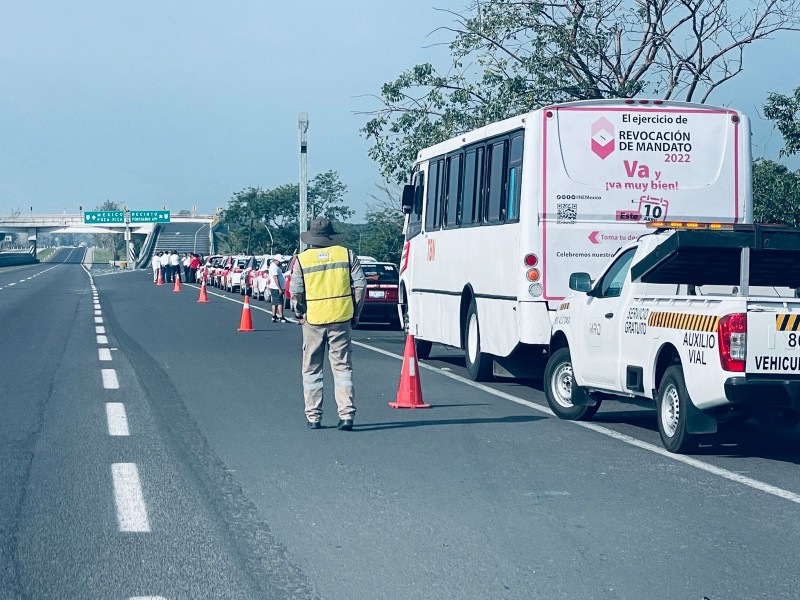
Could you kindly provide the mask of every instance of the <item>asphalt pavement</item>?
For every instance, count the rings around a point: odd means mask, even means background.
[[[499,381],[484,385],[468,382],[460,352],[435,346],[421,373],[426,410],[393,410],[388,405],[396,396],[404,340],[401,333],[378,325],[355,330],[356,429],[338,432],[333,397],[326,399],[322,430],[305,428],[300,374],[301,330],[295,323],[272,324],[264,303],[252,302],[253,332],[238,332],[242,296],[209,289],[209,304],[197,303],[198,288],[184,284],[181,292],[153,285],[150,272],[45,263],[0,271],[0,314],[3,326],[0,436],[0,598],[449,598],[702,599],[797,598],[800,496],[798,432],[771,434],[752,423],[708,440],[696,457],[673,457],[660,448],[653,410],[609,402],[588,428],[550,416],[538,382]],[[55,262],[81,259],[61,252]]]

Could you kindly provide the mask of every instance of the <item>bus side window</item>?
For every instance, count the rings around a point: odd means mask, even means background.
[[[444,227],[458,227],[459,221],[461,204],[460,200],[461,164],[461,153],[447,158],[447,164],[448,168],[447,187],[445,200],[444,223]]]
[[[414,176],[413,185],[414,183],[414,201],[411,212],[408,216],[408,224],[406,230],[406,240],[409,240],[421,232],[421,218],[423,206],[424,194],[424,183],[425,181],[424,172],[418,170]]]
[[[425,211],[425,231],[431,231],[437,227],[437,219],[440,184],[439,169],[439,161],[429,161],[428,178],[428,182]]]
[[[519,135],[512,138],[510,146],[508,165],[508,183],[507,190],[506,221],[515,221],[519,219],[519,213],[521,190],[523,139],[523,135]]]
[[[504,174],[506,142],[502,141],[491,145],[488,163],[489,168],[487,204],[484,218],[487,223],[495,223],[502,222],[504,218],[503,194],[504,188]]]
[[[466,152],[465,156],[463,172],[464,174],[462,188],[462,206],[460,224],[472,224],[474,221],[474,210],[476,194],[476,169],[477,149],[471,149]]]

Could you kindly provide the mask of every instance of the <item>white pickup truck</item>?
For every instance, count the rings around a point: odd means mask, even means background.
[[[682,453],[695,449],[700,435],[716,433],[718,422],[739,421],[752,417],[767,425],[792,428],[800,422],[800,300],[795,294],[800,285],[800,229],[767,226],[684,223],[652,223],[654,231],[621,248],[595,282],[585,273],[573,273],[569,285],[576,293],[563,301],[556,312],[548,362],[544,374],[544,389],[549,406],[560,418],[573,420],[588,419],[595,414],[604,398],[643,398],[655,401],[660,436],[667,451]]]

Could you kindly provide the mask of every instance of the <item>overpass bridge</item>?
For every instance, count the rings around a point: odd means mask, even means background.
[[[168,224],[142,223],[127,224],[123,223],[111,223],[93,224],[85,222],[83,213],[76,214],[0,216],[0,233],[27,233],[35,257],[38,233],[112,234],[125,234],[128,229],[130,236],[138,235],[144,236],[145,240],[141,247],[142,251],[137,262],[148,259],[154,248],[160,248],[161,244],[157,244],[158,233],[161,229],[172,246],[177,246],[181,239],[186,240],[186,244],[179,246],[187,251],[200,251],[207,254],[213,247],[213,230],[218,221],[217,215],[172,215]],[[188,245],[189,235],[193,231],[194,237],[192,245]],[[202,243],[198,250],[198,234]]]

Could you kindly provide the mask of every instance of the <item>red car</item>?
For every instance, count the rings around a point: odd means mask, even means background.
[[[364,304],[360,318],[360,322],[385,322],[390,324],[393,328],[400,329],[401,325],[398,309],[398,299],[399,271],[396,265],[386,262],[374,262],[362,261],[361,265],[367,281],[367,286]]]

